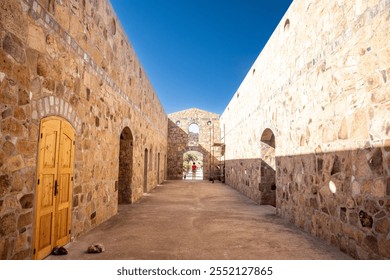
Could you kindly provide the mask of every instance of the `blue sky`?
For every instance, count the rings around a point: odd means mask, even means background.
[[[110,0],[145,71],[155,90],[167,114],[194,107],[221,114],[236,91],[247,73],[293,0],[152,0]]]

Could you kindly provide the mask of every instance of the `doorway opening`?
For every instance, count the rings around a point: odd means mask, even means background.
[[[147,189],[148,179],[147,181],[148,173],[148,149],[145,149],[144,154],[144,179],[143,192],[146,193],[147,193]]]
[[[194,123],[190,125],[188,131],[188,146],[198,146],[199,142],[199,126],[196,124]]]
[[[160,184],[160,153],[158,153],[157,158],[157,184]]]
[[[132,203],[132,188],[133,162],[133,137],[131,131],[128,127],[125,127],[122,132],[120,136],[119,166],[118,185],[118,204],[128,204]]]
[[[66,244],[70,241],[71,218],[72,198],[72,191],[74,168],[74,159],[75,131],[69,122],[63,119],[56,117],[50,117],[41,119],[39,139],[36,192],[35,211],[34,248],[34,259],[42,259],[50,254],[54,247],[60,247]]]
[[[203,155],[201,152],[195,151],[189,151],[183,154],[183,179],[188,180],[203,180],[203,166],[204,168],[203,159]]]
[[[275,150],[275,135],[271,129],[268,128],[262,133],[260,146],[261,152],[261,179],[259,186],[259,190],[261,193],[261,204],[268,205],[276,206],[276,173]]]

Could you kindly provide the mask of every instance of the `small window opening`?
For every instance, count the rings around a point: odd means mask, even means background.
[[[290,26],[290,22],[288,18],[285,22],[284,27],[284,31],[289,31]]]

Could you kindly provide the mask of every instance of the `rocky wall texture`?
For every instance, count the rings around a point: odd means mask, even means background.
[[[390,258],[390,235],[389,226],[390,212],[388,206],[390,177],[388,151],[390,135],[390,50],[388,42],[390,38],[390,0],[331,1],[307,0],[295,0],[290,7],[221,116],[221,127],[225,128],[222,141],[226,143],[226,182],[260,203],[261,165],[266,164],[276,171],[276,212],[312,234],[324,239],[356,258]],[[271,145],[263,137],[271,131],[274,136],[274,157],[263,144]]]
[[[219,121],[219,115],[214,113],[209,112],[195,108],[190,109],[174,113],[168,115],[169,120],[168,129],[168,157],[167,161],[168,175],[169,179],[183,179],[183,157],[185,152],[192,151],[200,152],[203,156],[203,179],[207,180],[218,175],[219,171],[218,165],[221,157],[221,147],[213,144],[222,142],[220,137],[221,133]],[[199,132],[197,136],[189,132],[189,127],[193,124],[198,126]]]
[[[116,214],[118,205],[118,184],[121,135],[126,127],[130,141],[125,146],[132,146],[131,159],[131,194],[125,201],[132,202],[142,198],[144,177],[143,162],[144,148],[153,151],[152,165],[147,175],[148,191],[164,180],[167,145],[167,117],[109,2],[93,0],[80,1],[76,0],[3,0],[0,5],[0,174],[0,259],[32,259],[38,141],[40,120],[48,116],[58,116],[70,123],[76,132],[71,228],[71,237],[75,238]],[[160,154],[160,163],[156,161]]]

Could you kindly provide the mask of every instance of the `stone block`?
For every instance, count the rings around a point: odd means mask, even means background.
[[[18,105],[22,105],[20,106],[26,105],[30,103],[30,97],[27,91],[22,89],[19,89],[18,96]]]
[[[370,153],[371,155],[368,161],[369,166],[374,174],[377,175],[382,175],[383,173],[383,163],[382,152],[380,148],[376,148],[372,153]]]
[[[16,148],[19,153],[26,156],[32,156],[35,154],[36,154],[37,147],[37,143],[35,142],[23,140],[19,140],[16,145]]]
[[[373,222],[373,220],[371,216],[365,212],[360,210],[359,215],[360,222],[363,227],[372,228]]]
[[[358,225],[359,217],[357,213],[352,211],[351,211],[348,216],[349,225],[350,224],[356,226]]]
[[[3,111],[1,115],[2,117],[2,119],[6,119],[8,117],[12,115],[12,110],[11,108],[7,108],[7,109]]]
[[[378,246],[380,255],[386,258],[390,258],[390,239],[380,238],[378,242]]]
[[[22,41],[14,35],[10,33],[8,33],[5,37],[3,41],[3,47],[4,51],[13,57],[18,63],[22,64],[26,62],[26,56],[24,50]]]
[[[378,241],[376,237],[372,235],[367,235],[364,239],[364,246],[369,252],[372,251],[373,253],[378,254],[379,252],[379,250]]]
[[[41,27],[34,25],[30,24],[29,26],[28,24],[28,43],[29,47],[41,53],[44,53],[46,49],[46,43],[45,36],[44,32]]]
[[[46,77],[47,77],[50,71],[48,65],[47,61],[46,60],[42,55],[38,55],[37,62],[37,67],[36,72],[39,76]]]
[[[4,80],[0,85],[0,102],[1,104],[5,104],[16,105],[17,103],[17,88],[16,83],[12,80]],[[2,60],[0,58],[0,67],[2,66],[1,63]]]
[[[44,80],[43,78],[42,84],[42,88],[47,90],[47,91],[51,92],[51,93],[55,91],[55,81],[53,79],[49,78],[45,78]]]
[[[366,211],[370,214],[374,215],[379,212],[380,207],[377,202],[376,200],[366,199],[363,205],[365,210]]]
[[[32,250],[30,249],[25,249],[25,250],[17,252],[12,258],[12,260],[21,260],[30,259],[32,254]]]
[[[389,232],[389,222],[387,218],[382,218],[384,219],[380,219],[375,222],[375,227],[374,225],[375,232],[379,233],[380,234],[388,234]]]
[[[27,195],[23,195],[20,199],[20,203],[23,209],[28,209],[33,208],[34,202],[34,195],[32,194],[25,194]]]
[[[344,117],[340,125],[340,127],[338,133],[338,139],[343,140],[348,139],[348,130],[347,123],[345,117]]]
[[[48,34],[46,38],[46,48],[48,53],[52,59],[56,59],[59,55],[61,53],[59,50],[59,48],[57,42],[57,37],[53,34]]]
[[[17,81],[18,81],[18,85],[24,88],[28,88],[30,79],[30,74],[28,66],[24,64],[14,64],[12,70],[11,76]]]
[[[23,40],[26,36],[26,29],[20,26],[27,26],[28,22],[26,17],[22,14],[22,9],[18,1],[2,1],[0,8],[0,19],[1,17],[0,26],[2,30],[7,30],[16,35]]]
[[[386,195],[389,196],[390,196],[390,178],[389,178],[385,181],[387,182],[386,185],[387,183],[386,188]]]
[[[20,215],[18,219],[17,228],[19,229],[32,225],[33,221],[33,212],[31,211]]]
[[[15,213],[9,213],[2,216],[0,216],[0,236],[2,239],[8,237],[12,237],[16,236],[16,220],[17,218]]]
[[[18,170],[22,169],[25,167],[25,163],[21,155],[19,155],[15,156],[9,157],[6,163],[7,164],[7,168],[10,172],[14,172]]]
[[[0,198],[2,197],[9,192],[11,183],[10,184],[10,179],[8,175],[0,175]]]
[[[36,75],[37,63],[38,53],[37,51],[30,48],[29,48],[25,50],[26,52],[26,59],[27,59],[26,63],[28,66],[29,70],[31,74]],[[31,91],[31,88],[30,89]]]
[[[383,180],[385,179],[378,179],[374,181],[374,184],[371,190],[371,194],[375,197],[379,197],[380,198],[386,196],[386,182]]]
[[[5,154],[10,155],[12,155],[15,150],[15,146],[12,142],[8,141],[6,141],[3,145],[2,150],[3,150]]]
[[[11,192],[21,192],[24,188],[24,191],[32,192],[35,187],[35,170],[36,170],[35,166],[31,168],[24,168],[20,170],[13,173],[13,177],[12,186]]]
[[[361,110],[355,113],[352,118],[352,124],[350,128],[350,138],[356,140],[364,140],[369,139],[368,127],[367,120],[367,115],[365,111]]]
[[[19,107],[20,108],[16,108],[14,111],[14,114],[13,115],[15,119],[22,121],[26,119],[26,115],[24,109]]]

